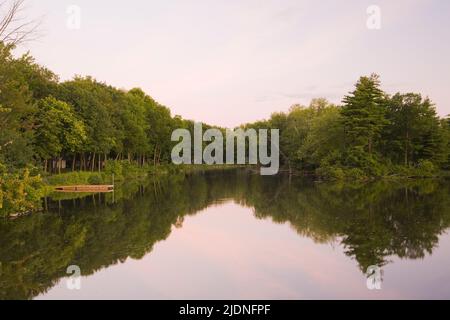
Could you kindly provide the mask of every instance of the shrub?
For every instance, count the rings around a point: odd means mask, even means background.
[[[347,179],[356,180],[362,180],[367,179],[367,175],[364,172],[364,171],[358,168],[351,168],[353,169],[348,169],[345,171],[345,175]]]
[[[19,174],[9,174],[5,172],[0,172],[0,216],[6,216],[13,213],[24,213],[41,209],[41,198],[43,195],[43,184],[40,176],[31,176],[29,170],[26,169]]]
[[[122,162],[118,161],[107,161],[105,165],[104,171],[104,175],[107,177],[111,177],[112,180],[112,175],[114,175],[114,180],[119,181],[120,181],[124,180],[123,171],[123,166]]]
[[[436,167],[431,161],[427,160],[421,160],[418,165],[417,168],[417,175],[423,177],[432,177],[436,175],[437,171],[438,171]]]
[[[401,165],[392,165],[389,167],[388,174],[389,175],[391,175],[405,177],[409,177],[414,174],[413,173],[411,169],[411,168]]]
[[[92,174],[88,179],[88,183],[92,185],[101,185],[103,183],[103,179],[101,175],[99,174]]]
[[[138,166],[136,164],[128,162],[129,161],[122,161],[121,163],[123,170],[123,176],[131,179],[132,178],[137,178],[142,172]]]
[[[316,170],[316,174],[322,178],[328,180],[341,180],[345,179],[345,174],[343,169],[336,167],[330,166],[328,167],[322,167]]]
[[[71,173],[67,173],[51,176],[49,176],[45,178],[49,185],[65,185],[84,184],[88,183],[88,180],[92,174],[91,172],[69,172]]]

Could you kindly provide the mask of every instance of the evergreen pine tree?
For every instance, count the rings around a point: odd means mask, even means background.
[[[358,162],[362,158],[370,157],[377,152],[376,148],[383,129],[387,123],[385,116],[386,95],[380,88],[379,75],[373,74],[369,77],[361,77],[357,83],[355,90],[345,97],[343,101],[342,116],[345,131],[347,151],[354,162]]]

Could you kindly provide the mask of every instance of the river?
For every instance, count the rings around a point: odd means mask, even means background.
[[[187,176],[168,177],[150,181],[144,185],[132,184],[118,188],[114,194],[79,195],[57,194],[44,200],[44,212],[12,220],[0,219],[0,299],[413,299],[450,298],[450,196],[450,183],[444,180],[388,181],[355,184],[318,182],[301,178],[263,177],[240,170],[232,171],[217,171]],[[380,290],[368,290],[366,272],[371,265],[379,268]],[[81,279],[75,279],[66,272],[70,265],[81,270]]]

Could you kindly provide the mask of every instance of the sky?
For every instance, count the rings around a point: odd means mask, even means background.
[[[39,63],[44,65],[59,75],[62,80],[70,79],[75,75],[90,75],[101,81],[125,89],[139,87],[159,102],[170,108],[173,114],[210,124],[230,127],[267,118],[274,112],[287,111],[293,103],[308,104],[312,98],[324,97],[335,103],[340,103],[343,96],[351,91],[359,76],[380,73],[383,89],[389,93],[404,92],[417,92],[430,97],[434,102],[441,117],[450,113],[450,1],[446,0],[246,0],[94,0],[28,0],[26,16],[42,18],[41,38],[17,50],[17,54],[29,50]],[[372,4],[380,8],[380,29],[368,29],[367,20],[375,17],[366,11]],[[72,4],[81,9],[79,29],[73,27],[74,13],[68,9]]]

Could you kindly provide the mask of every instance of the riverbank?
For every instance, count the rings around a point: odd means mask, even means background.
[[[416,167],[394,166],[386,166],[376,172],[372,172],[370,169],[352,168],[337,166],[320,167],[315,170],[303,170],[295,168],[281,167],[278,173],[280,175],[289,175],[293,177],[300,177],[309,178],[322,181],[328,181],[357,182],[381,180],[398,180],[431,179],[450,178],[450,170],[439,170],[431,163],[426,163],[426,162]],[[247,166],[248,169],[255,174],[259,174],[259,168],[255,166]]]
[[[16,217],[42,210],[42,199],[50,196],[63,199],[74,196],[69,194],[59,194],[55,196],[55,187],[60,186],[85,185],[114,185],[116,196],[121,198],[121,190],[124,185],[142,185],[152,179],[157,180],[164,178],[173,178],[215,170],[233,170],[239,168],[247,168],[251,172],[259,173],[256,167],[232,165],[180,165],[138,166],[127,161],[115,161],[106,163],[104,170],[100,172],[84,171],[75,171],[52,175],[26,169],[19,173],[11,174],[3,173],[0,177],[0,217]],[[439,171],[425,163],[421,167],[411,168],[398,167],[387,170],[375,177],[360,169],[352,168],[329,167],[311,172],[281,169],[279,174],[290,174],[294,176],[307,177],[322,181],[360,182],[378,180],[402,180],[444,178],[450,178],[450,171]]]
[[[313,177],[319,180],[330,181],[367,181],[384,179],[388,180],[395,179],[418,179],[441,178],[446,178],[450,177],[450,171],[446,170],[442,170],[437,167],[430,161],[422,161],[416,166],[386,165],[379,165],[375,167],[356,168],[341,166],[328,166],[320,167],[315,170],[309,171],[285,168],[279,171],[298,176],[304,176]]]
[[[53,192],[55,186],[66,185],[112,185],[119,186],[129,180],[140,182],[152,177],[156,177],[174,175],[186,175],[215,170],[227,170],[240,168],[244,166],[228,165],[214,165],[210,166],[204,165],[185,165],[177,166],[173,165],[145,166],[141,167],[125,163],[115,163],[107,165],[105,170],[101,172],[80,171],[70,172],[60,174],[44,176],[43,181],[47,192]]]

